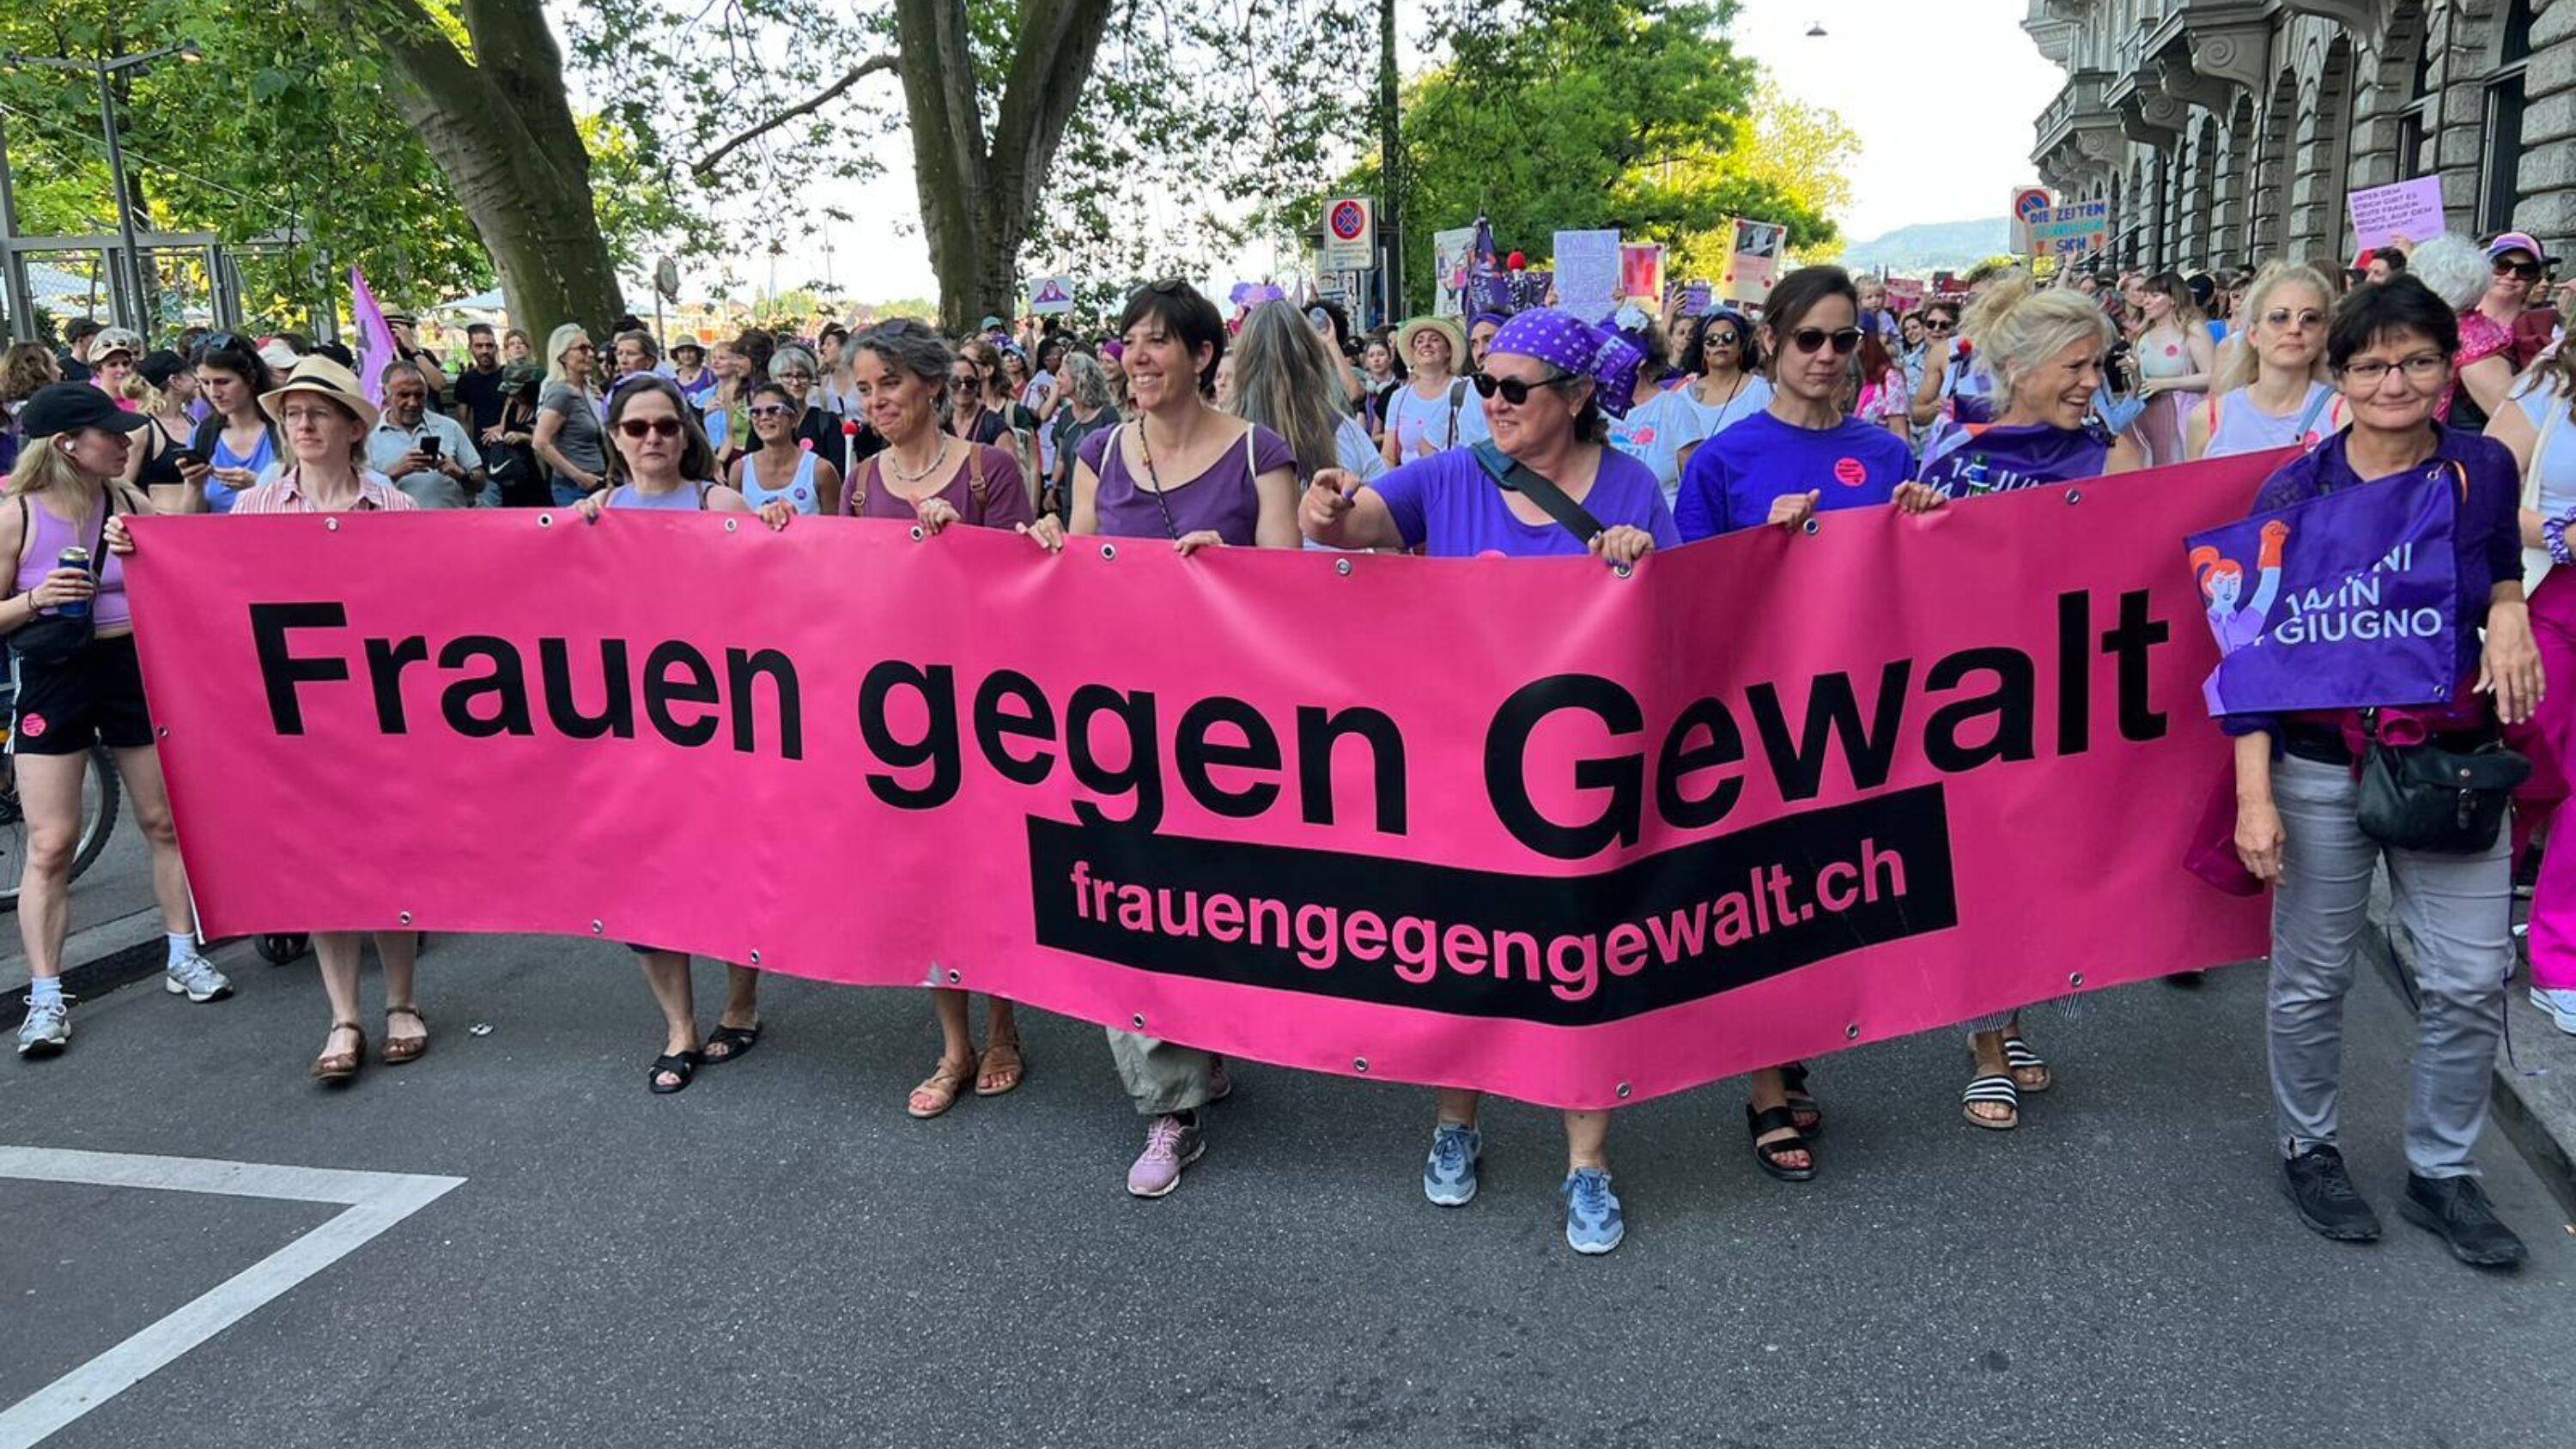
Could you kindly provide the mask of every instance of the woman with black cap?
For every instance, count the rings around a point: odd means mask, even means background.
[[[125,481],[144,490],[158,513],[190,512],[192,503],[202,496],[190,486],[179,465],[193,439],[198,424],[189,410],[198,395],[195,375],[180,354],[166,350],[148,354],[137,367],[141,408],[152,426],[139,432],[138,445],[129,449]],[[129,381],[129,392],[138,386]]]
[[[8,756],[26,828],[26,853],[16,906],[32,984],[15,1047],[22,1058],[58,1054],[69,1042],[68,1005],[60,980],[69,919],[69,876],[80,833],[89,751],[102,741],[110,751],[151,854],[153,886],[168,943],[165,990],[203,1003],[229,996],[232,986],[196,949],[193,913],[146,701],[125,588],[123,556],[132,549],[122,515],[151,511],[150,503],[124,482],[132,434],[151,424],[142,413],[124,411],[95,386],[66,382],[41,389],[19,413],[28,444],[7,478],[10,506],[0,508],[0,549],[13,563],[13,588],[0,605],[0,636],[7,637],[16,689],[9,716]]]

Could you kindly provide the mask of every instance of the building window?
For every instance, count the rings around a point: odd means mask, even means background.
[[[2522,126],[2526,97],[2525,72],[2530,53],[2532,7],[2528,0],[2509,0],[2500,30],[2499,63],[2485,83],[2482,162],[2476,223],[2479,232],[2491,233],[2512,228],[2519,198],[2519,166],[2522,150]]]

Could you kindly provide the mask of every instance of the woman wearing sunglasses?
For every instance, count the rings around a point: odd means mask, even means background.
[[[1022,530],[1047,551],[1061,551],[1068,534],[1165,541],[1182,556],[1220,547],[1299,548],[1296,456],[1288,442],[1263,427],[1220,413],[1208,403],[1217,366],[1228,344],[1224,321],[1213,302],[1185,282],[1154,283],[1132,294],[1122,314],[1123,364],[1129,387],[1128,421],[1085,438],[1077,451],[1070,527],[1045,514]],[[1108,1033],[1112,1055],[1135,1110],[1149,1122],[1144,1149],[1129,1168],[1128,1191],[1139,1197],[1164,1197],[1205,1149],[1200,1109],[1232,1091],[1222,1060],[1208,1051],[1113,1028]],[[1137,620],[1130,627],[1150,630],[1153,620]]]
[[[604,428],[613,446],[603,486],[578,501],[584,519],[596,523],[608,510],[743,513],[755,511],[741,492],[712,480],[716,458],[692,408],[669,378],[648,374],[628,380],[610,395]],[[700,1065],[728,1062],[748,1052],[759,1040],[758,971],[752,967],[728,964],[728,997],[715,1029],[701,1044],[697,1036],[690,957],[684,953],[639,945],[630,946],[666,1019],[666,1046],[648,1071],[648,1090],[657,1095],[685,1090]],[[798,512],[783,498],[773,498],[755,512],[773,530],[784,529]]]
[[[2551,341],[2558,319],[2547,307],[2534,307],[2535,295],[2545,273],[2555,259],[2547,257],[2528,233],[2510,231],[2499,234],[2487,245],[2492,281],[2477,310],[2508,333],[2512,340],[2513,365],[2517,372],[2529,368]]]
[[[1960,499],[2136,470],[2146,465],[2133,439],[2108,437],[2092,410],[2116,330],[2098,304],[2069,289],[2034,290],[2026,274],[2001,279],[1978,304],[1973,366],[1989,388],[1997,411],[1994,422],[1958,426],[1936,452],[1928,449],[1917,480],[1897,488],[1894,501],[1907,512],[1928,513]],[[2019,1126],[2020,1096],[2045,1092],[2054,1083],[2050,1067],[2025,1040],[2018,1011],[1989,1016],[1969,1024],[1976,1072],[1962,1097],[1965,1119],[1982,1129],[2007,1130]]]
[[[1761,413],[1772,398],[1772,384],[1761,372],[1762,353],[1752,322],[1730,307],[1704,318],[1688,349],[1675,352],[1674,361],[1689,380],[1644,399],[1619,425],[1632,441],[1628,450],[1655,473],[1668,509],[1677,507],[1682,477],[1696,451],[1710,439]]]
[[[1300,504],[1299,523],[1308,539],[1336,549],[1423,549],[1435,557],[1592,555],[1621,566],[1681,542],[1654,476],[1645,465],[1607,445],[1605,410],[1626,406],[1643,359],[1632,346],[1565,313],[1541,309],[1518,314],[1499,330],[1477,379],[1493,447],[1451,450],[1405,465],[1370,483],[1340,469],[1317,473]],[[1608,1253],[1624,1238],[1624,1219],[1607,1160],[1608,1112],[1564,1112],[1569,1167],[1561,1185],[1569,1245],[1582,1254]],[[1425,1194],[1435,1205],[1464,1207],[1477,1193],[1481,1158],[1480,1091],[1440,1088],[1434,1138],[1422,1177]],[[1604,527],[1587,540],[1532,499],[1530,474],[1572,500]],[[1519,481],[1507,492],[1497,469]]]
[[[772,500],[781,500],[796,512],[808,516],[838,511],[841,483],[839,471],[810,445],[795,436],[796,400],[782,383],[762,384],[752,392],[746,408],[760,448],[735,460],[730,473],[731,482],[756,512]]]
[[[2186,418],[2186,450],[2189,458],[2223,457],[2312,443],[2344,426],[2349,411],[2327,379],[2324,342],[2331,309],[2329,285],[2322,276],[2306,266],[2272,264],[2254,279],[2238,314],[2243,328],[2220,371],[2212,396]]]

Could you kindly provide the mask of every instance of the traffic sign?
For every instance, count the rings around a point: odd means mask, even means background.
[[[1376,243],[1373,204],[1369,199],[1353,197],[1330,200],[1326,206],[1322,252],[1322,271],[1364,270],[1375,266]]]

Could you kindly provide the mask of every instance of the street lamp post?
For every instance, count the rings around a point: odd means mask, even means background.
[[[113,103],[112,78],[119,73],[142,68],[157,60],[174,56],[192,64],[202,59],[202,52],[192,42],[116,58],[82,59],[9,55],[8,65],[93,73],[97,83],[101,118],[114,193],[122,247],[121,277],[130,315],[126,320],[139,331],[148,331],[153,321],[146,274],[142,261]]]

